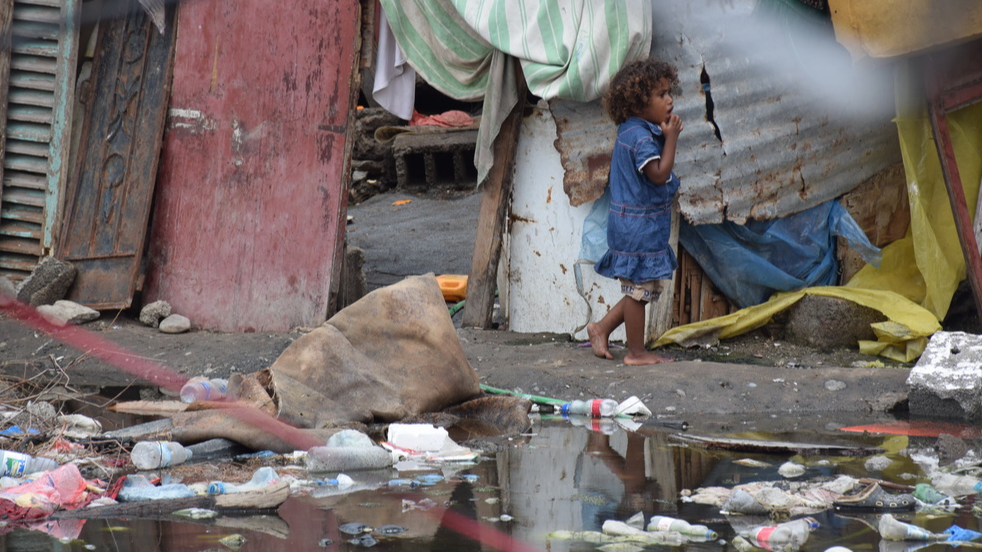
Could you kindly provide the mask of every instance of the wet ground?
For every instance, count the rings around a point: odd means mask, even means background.
[[[910,485],[927,481],[927,473],[917,459],[934,458],[936,438],[850,432],[826,427],[817,419],[735,417],[723,432],[721,420],[695,419],[686,432],[651,423],[629,430],[609,420],[594,423],[534,416],[532,429],[498,452],[484,455],[476,462],[425,466],[415,471],[386,470],[349,473],[356,485],[344,491],[333,485],[311,486],[288,499],[278,510],[225,515],[215,519],[181,522],[177,518],[88,520],[79,527],[70,524],[48,530],[78,531],[78,537],[61,542],[44,532],[20,530],[0,536],[0,548],[10,551],[63,550],[161,551],[165,552],[215,550],[265,551],[278,550],[391,550],[396,551],[531,550],[734,550],[731,540],[741,528],[778,521],[764,516],[725,515],[716,507],[687,501],[681,497],[709,487],[732,487],[757,481],[780,481],[779,486],[806,481],[821,483],[842,475]],[[718,534],[716,539],[636,548],[603,548],[598,544],[560,539],[551,534],[560,531],[599,531],[606,520],[625,520],[638,512],[671,516],[706,525]],[[877,533],[878,513],[844,513],[830,509],[811,513],[821,525],[799,550],[819,552],[838,545],[855,551],[906,552],[927,544],[886,541]],[[980,494],[955,511],[932,514],[907,512],[896,514],[897,519],[939,532],[953,525],[980,531]],[[684,437],[736,438],[788,448],[782,451],[724,450],[687,444]],[[937,430],[960,433],[980,464],[980,429],[972,426],[937,426]],[[789,460],[805,466],[805,474],[788,479],[778,474],[778,467]],[[309,478],[305,470],[277,464],[279,474]],[[887,464],[874,471],[865,466],[872,457],[885,457]],[[237,466],[245,478],[258,464]],[[928,549],[942,552],[952,547],[937,543]],[[192,471],[175,468],[165,478]],[[879,417],[854,422],[890,420]],[[750,459],[762,464],[745,466]]]

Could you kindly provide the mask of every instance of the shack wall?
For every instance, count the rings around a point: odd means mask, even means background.
[[[174,311],[189,317],[197,327],[223,331],[276,331],[321,323],[328,314],[340,264],[348,166],[346,137],[359,41],[359,4],[352,2],[313,3],[291,0],[272,4],[250,0],[235,3],[195,2],[180,4],[174,79],[153,220],[145,301],[168,300]]]
[[[685,121],[675,168],[682,182],[678,206],[684,217],[696,224],[782,217],[837,198],[901,159],[896,130],[892,121],[894,106],[892,82],[881,72],[859,75],[852,70],[850,55],[835,43],[831,29],[797,29],[795,19],[764,19],[756,0],[674,2],[654,0],[654,56],[671,61],[678,68],[680,85],[676,91],[674,111]],[[582,222],[605,185],[614,129],[598,101],[587,103],[552,101],[525,119],[517,155],[505,270],[509,287],[504,302],[510,328],[516,331],[571,333],[585,323],[587,305],[576,290],[573,266],[579,255]],[[603,315],[620,297],[616,283],[596,278],[591,264],[582,268],[593,321]],[[808,58],[794,57],[795,47],[807,48]],[[840,81],[823,86],[832,75],[840,75]],[[583,328],[574,337],[587,339]],[[709,110],[708,89],[714,108]]]

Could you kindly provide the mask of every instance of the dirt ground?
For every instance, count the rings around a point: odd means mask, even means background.
[[[675,362],[647,367],[630,367],[619,362],[623,351],[615,345],[616,360],[597,359],[588,348],[562,334],[518,334],[505,330],[457,329],[462,348],[484,384],[498,388],[564,399],[639,396],[655,413],[665,416],[744,413],[812,413],[842,411],[880,413],[905,409],[907,368],[847,349],[823,351],[789,345],[758,332],[705,349],[662,348],[660,352]],[[199,375],[225,378],[234,372],[248,373],[268,367],[305,329],[281,333],[228,334],[202,331],[173,335],[145,326],[128,313],[106,313],[98,320],[84,325],[86,345],[84,353],[10,319],[0,319],[0,370],[9,385],[26,380],[63,383],[73,392],[118,396],[123,399],[163,398],[138,374],[126,372],[136,359],[147,360],[188,377]],[[111,357],[112,364],[97,357],[117,345],[128,353]]]
[[[909,365],[860,354],[856,348],[822,349],[793,345],[767,328],[724,341],[715,347],[685,349],[673,346],[659,350],[675,362],[649,367],[630,367],[618,362],[623,350],[614,347],[615,361],[596,359],[588,348],[562,334],[517,334],[510,331],[459,329],[459,340],[470,362],[488,386],[565,399],[638,396],[663,414],[755,412],[772,413],[845,411],[871,413],[905,410]],[[137,358],[151,361],[185,376],[227,377],[234,372],[248,373],[268,367],[305,329],[276,333],[227,334],[196,330],[174,336],[140,324],[134,311],[104,312],[100,318],[83,326],[87,351],[82,352],[0,315],[0,373],[10,378],[44,377],[63,380],[74,388],[92,391],[99,388],[134,400],[146,382],[99,359],[98,354],[115,344],[129,352],[114,358],[125,369]],[[479,194],[461,194],[449,199],[393,193],[380,195],[350,208],[349,243],[366,251],[365,275],[371,290],[394,282],[407,275],[426,273],[468,273],[479,202]],[[393,203],[404,199],[412,201],[398,206]],[[453,319],[460,325],[460,313]]]

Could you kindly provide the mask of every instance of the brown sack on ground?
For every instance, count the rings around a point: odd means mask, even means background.
[[[268,370],[278,418],[299,427],[329,427],[348,422],[390,422],[421,413],[438,411],[481,394],[478,377],[462,349],[438,283],[433,274],[411,277],[390,286],[376,290],[339,312],[320,327],[292,343]]]

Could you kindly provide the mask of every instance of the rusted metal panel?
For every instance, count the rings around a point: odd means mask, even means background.
[[[672,62],[679,71],[680,86],[675,96],[674,111],[685,121],[674,168],[682,182],[679,198],[680,212],[693,224],[783,217],[839,196],[901,159],[896,132],[891,120],[893,102],[891,82],[870,80],[863,89],[849,86],[859,80],[848,59],[822,49],[835,44],[833,36],[807,40],[809,34],[787,22],[763,23],[755,0],[677,2],[654,0],[654,42],[652,56]],[[602,112],[600,103],[550,102],[558,124],[557,146],[565,162],[565,189],[569,187],[572,204],[593,200],[600,192],[605,158],[610,154],[614,127]],[[815,56],[805,61],[792,56],[795,46],[812,48]],[[803,66],[819,58],[827,65]],[[709,110],[707,89],[713,102],[713,111]],[[832,97],[836,88],[844,96]],[[833,75],[838,82],[824,83]]]
[[[0,155],[2,162],[0,185],[0,272],[16,280],[25,278],[54,245],[62,215],[61,205],[69,170],[67,163],[70,141],[77,55],[80,2],[76,0],[6,0],[1,8],[4,32],[0,33],[7,42],[0,50],[0,89],[1,116]]]
[[[977,235],[973,227],[973,223],[955,153],[946,114],[975,101],[981,101],[981,42],[979,40],[944,54],[930,55],[924,60],[930,122],[946,188],[971,287],[975,300],[979,317],[982,313],[982,260]]]
[[[236,2],[182,2],[177,24],[179,35],[169,119],[156,198],[145,300],[164,299],[200,327],[223,331],[271,331],[322,323],[331,308],[331,288],[336,286],[343,242],[347,154],[346,137],[360,40],[358,3],[290,0],[276,3],[247,0]]]
[[[57,253],[59,257],[74,264],[79,271],[68,296],[72,300],[98,309],[129,307],[138,282],[166,113],[167,97],[173,59],[174,33],[172,24],[162,35],[135,0],[115,0],[108,8],[128,14],[124,17],[102,21],[94,61],[94,69],[80,147],[78,174],[71,186],[66,205],[66,218]]]

